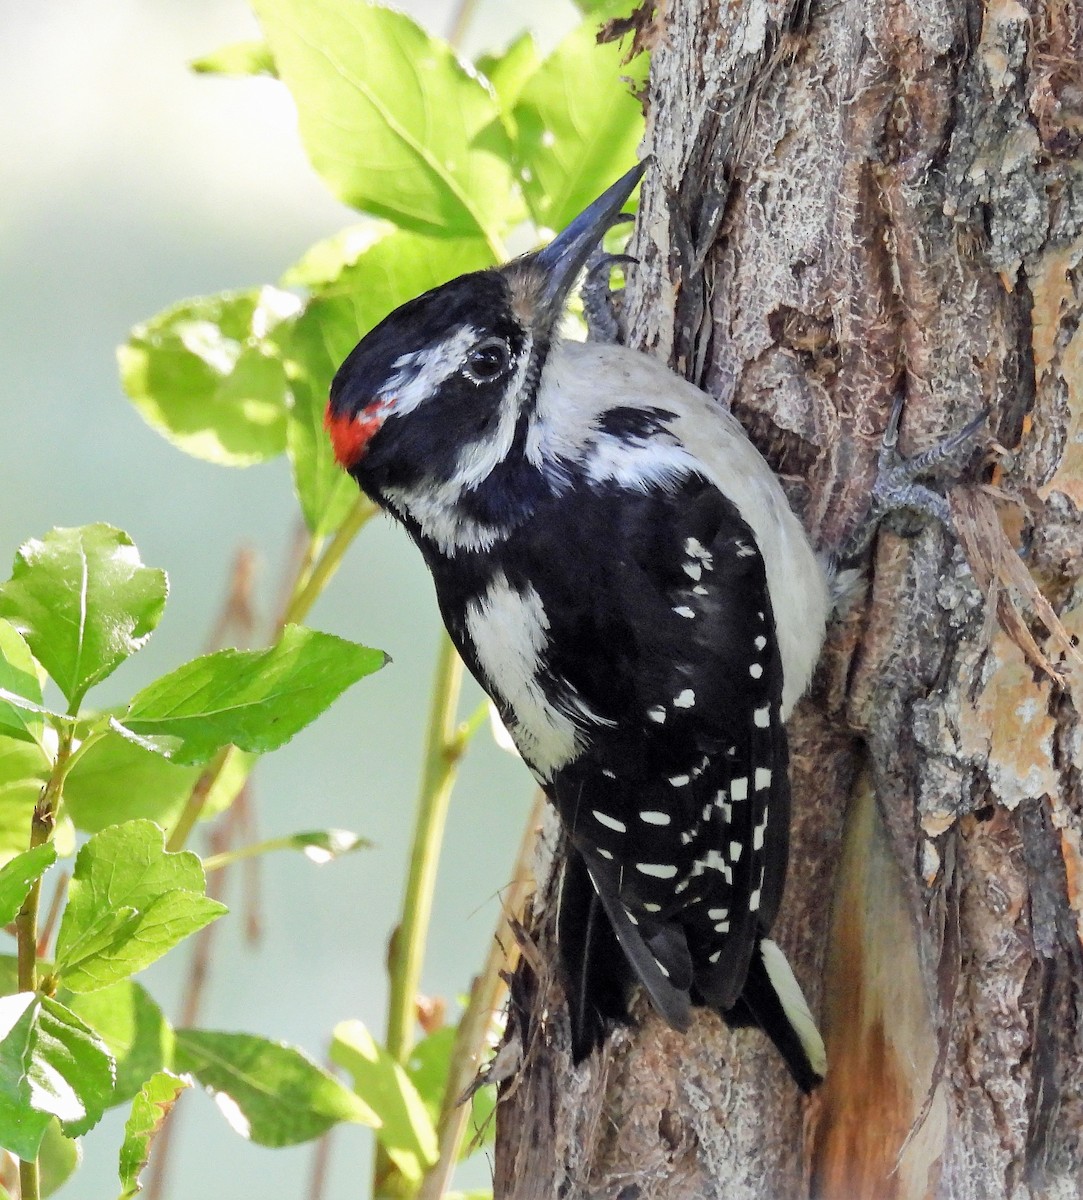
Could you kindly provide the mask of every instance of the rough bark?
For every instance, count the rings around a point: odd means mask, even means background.
[[[959,538],[929,524],[905,536],[882,530],[860,595],[833,629],[813,690],[791,722],[795,808],[792,867],[777,933],[822,1020],[831,1064],[824,1088],[804,1102],[761,1037],[701,1014],[685,1038],[648,1015],[577,1072],[570,1068],[545,888],[537,899],[534,941],[514,981],[510,1028],[525,1057],[498,1110],[496,1197],[699,1200],[1075,1197],[1083,1193],[1083,663],[1068,639],[1083,637],[1083,7],[1071,0],[869,0],[811,7],[780,0],[673,0],[639,25],[653,49],[646,148],[655,160],[645,186],[627,305],[632,339],[730,404],[783,476],[817,543],[837,547],[865,514],[881,432],[898,390],[904,392],[903,451],[919,450],[988,407],[995,463],[952,494]]]

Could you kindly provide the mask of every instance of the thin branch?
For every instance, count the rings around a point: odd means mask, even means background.
[[[400,922],[395,935],[390,958],[390,993],[386,1048],[397,1061],[404,1061],[410,1051],[423,953],[431,915],[432,898],[448,804],[463,746],[457,735],[456,712],[464,667],[447,636],[442,634],[434,682],[412,848]]]
[[[472,987],[469,1003],[460,1020],[452,1050],[444,1099],[438,1124],[439,1158],[423,1178],[415,1200],[437,1200],[445,1194],[458,1159],[470,1108],[463,1095],[479,1069],[494,1015],[502,1003],[506,989],[505,973],[514,970],[518,944],[511,934],[511,921],[521,918],[525,900],[533,885],[532,865],[538,829],[546,802],[540,790],[530,812],[514,864],[511,883],[502,899],[502,910],[492,937],[485,962]]]
[[[441,638],[434,681],[412,847],[400,921],[393,934],[389,952],[390,989],[386,1039],[388,1054],[404,1063],[412,1048],[421,971],[431,914],[433,895],[448,807],[457,772],[458,765],[473,733],[482,725],[475,712],[468,723],[455,723],[464,665],[445,633]],[[374,1195],[379,1195],[397,1170],[378,1143],[374,1166]]]
[[[450,21],[447,42],[456,49],[460,48],[463,39],[477,4],[477,0],[460,0]]]
[[[332,539],[309,570],[307,554],[295,586],[279,622],[278,631],[287,624],[299,622],[303,620],[338,569],[348,548],[362,528],[381,511],[367,496],[360,495]]]

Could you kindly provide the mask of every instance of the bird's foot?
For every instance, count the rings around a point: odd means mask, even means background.
[[[623,268],[639,261],[631,255],[607,252],[600,244],[586,263],[585,274],[580,293],[590,341],[611,344],[624,344],[626,339],[622,316],[622,289],[612,289],[612,270],[616,265]],[[613,225],[634,219],[630,215],[620,214]]]
[[[960,467],[962,457],[971,453],[975,435],[988,419],[988,409],[935,445],[911,457],[904,457],[898,450],[899,427],[905,399],[901,394],[896,398],[882,441],[869,512],[837,556],[836,562],[844,566],[851,565],[864,557],[881,522],[900,513],[907,512],[936,520],[949,530],[953,530],[950,508],[945,496],[928,483],[947,466]]]

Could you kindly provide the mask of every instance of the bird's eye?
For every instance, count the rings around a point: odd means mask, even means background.
[[[464,373],[475,383],[486,383],[497,379],[509,366],[509,354],[508,347],[502,339],[495,337],[490,337],[481,342],[468,353],[464,365]]]

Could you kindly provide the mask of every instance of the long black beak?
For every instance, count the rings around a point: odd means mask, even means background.
[[[554,317],[562,310],[565,299],[590,255],[611,226],[645,172],[646,163],[639,163],[610,187],[581,213],[548,245],[536,254],[534,263],[542,269],[545,280],[540,300],[545,310]]]

